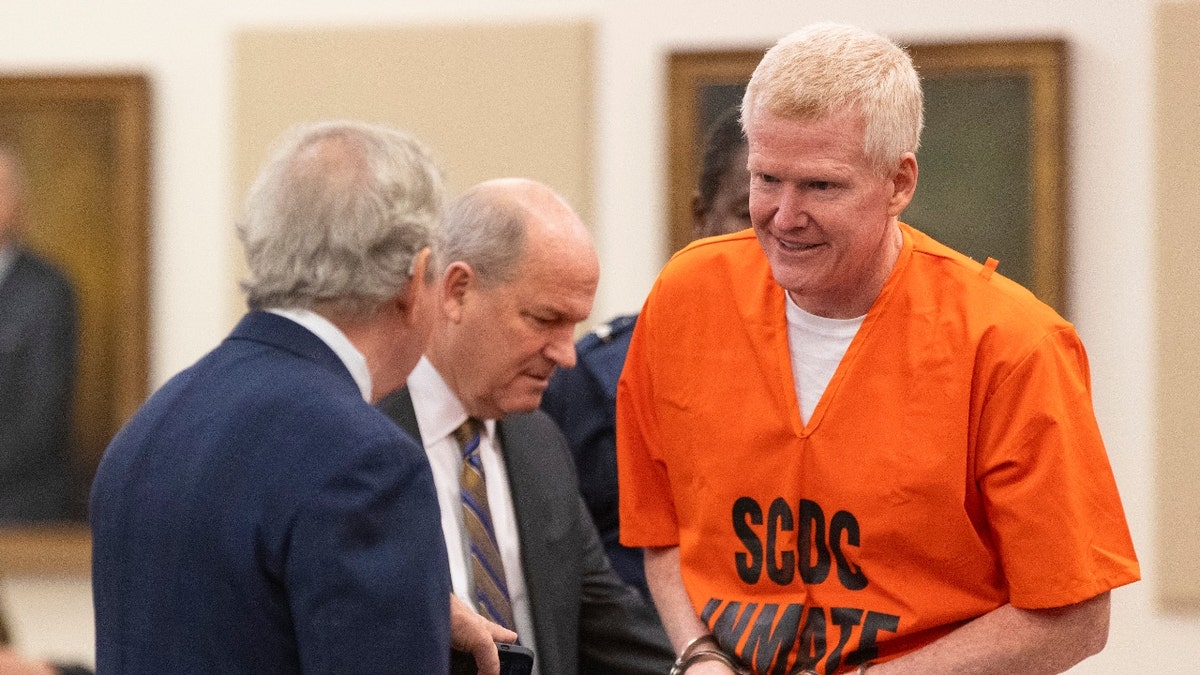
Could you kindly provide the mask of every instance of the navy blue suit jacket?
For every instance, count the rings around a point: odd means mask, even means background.
[[[432,476],[423,449],[366,401],[338,357],[314,335],[290,319],[259,312],[248,314],[219,347],[157,391],[112,441],[98,467],[90,502],[98,673],[444,673],[448,671],[450,581]]]

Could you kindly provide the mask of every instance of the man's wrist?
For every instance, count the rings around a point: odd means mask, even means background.
[[[719,661],[739,675],[749,675],[750,671],[739,664],[734,658],[723,651],[713,635],[709,634],[703,634],[692,639],[685,645],[670,671],[670,675],[684,675],[690,667],[703,661]]]
[[[677,661],[685,660],[698,651],[705,649],[721,649],[714,636],[710,633],[704,633],[693,638],[686,643],[679,656]]]
[[[684,675],[691,666],[703,661],[714,660],[721,662],[739,675],[750,675],[751,671],[740,664],[731,656],[725,653],[711,633],[707,633],[695,637],[687,642],[670,670],[668,675]],[[868,662],[859,665],[852,675],[865,675],[872,664]],[[798,675],[819,675],[816,671],[809,669],[798,672]]]
[[[705,633],[693,638],[686,643],[674,663],[670,671],[669,675],[682,675],[692,663],[691,659],[699,650],[705,650],[720,649],[712,633]]]
[[[678,673],[681,675],[686,673],[691,666],[706,661],[715,661],[720,662],[737,675],[750,675],[752,671],[739,665],[732,657],[722,651],[700,651],[695,653],[681,664]]]

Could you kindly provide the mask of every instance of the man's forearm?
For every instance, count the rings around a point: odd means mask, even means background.
[[[644,554],[644,563],[648,585],[667,634],[677,655],[682,653],[693,640],[710,632],[708,628],[698,617],[685,588],[680,571],[679,551],[678,547],[646,548]],[[734,670],[720,662],[711,660],[696,664],[687,670],[687,675],[727,675]]]
[[[897,659],[871,668],[870,675],[888,675],[905,673],[975,675],[1022,673],[1032,675],[1061,673],[1086,658],[1099,652],[1107,641],[1110,607],[1109,592],[1063,608],[1027,610],[1005,605],[976,619],[925,647]]]
[[[968,623],[925,647],[897,659],[871,667],[871,675],[885,675],[910,673],[979,675],[1020,673],[1032,675],[1060,673],[1101,650],[1107,639],[1110,609],[1109,592],[1079,603],[1054,609],[1027,610],[1005,605]],[[697,616],[683,583],[679,565],[679,548],[646,548],[645,565],[648,584],[667,633],[677,654],[694,638],[710,631]]]
[[[1005,605],[976,619],[923,648],[899,658],[870,668],[872,675],[919,673],[923,675],[954,674],[1007,674],[1015,672],[1032,675],[1060,673],[1101,650],[1107,641],[1110,607],[1109,592],[1089,600],[1062,608],[1027,610]],[[666,631],[677,654],[693,639],[708,632],[708,628],[697,616],[682,581],[678,547],[645,549],[645,567],[649,586]]]
[[[647,580],[654,602],[675,652],[679,654],[687,643],[696,637],[708,633],[709,629],[696,614],[682,580],[678,547],[645,548],[644,563]]]

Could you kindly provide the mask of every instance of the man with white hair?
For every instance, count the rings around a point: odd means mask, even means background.
[[[1139,568],[1092,407],[1086,355],[1073,327],[1022,287],[996,273],[994,260],[980,265],[899,221],[916,188],[923,95],[909,55],[884,37],[848,26],[818,23],[786,37],[765,54],[746,90],[741,115],[749,146],[751,232],[696,243],[667,263],[639,317],[617,396],[622,543],[645,547],[648,584],[678,655],[674,675],[746,673],[1058,673],[1100,650],[1107,639],[1110,589],[1139,579]]]
[[[422,449],[371,404],[403,383],[427,344],[436,300],[433,261],[443,202],[442,178],[422,144],[399,131],[353,122],[330,122],[299,128],[280,145],[253,185],[239,229],[251,276],[244,286],[250,311],[221,345],[159,389],[116,436],[100,461],[91,496],[97,670],[114,673],[447,673],[450,653],[450,583],[430,470]]]

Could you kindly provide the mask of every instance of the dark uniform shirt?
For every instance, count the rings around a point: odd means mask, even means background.
[[[575,368],[558,370],[552,378],[542,400],[542,408],[559,424],[571,447],[578,473],[580,490],[597,527],[613,568],[622,579],[648,597],[641,549],[624,547],[619,542],[618,491],[615,438],[615,412],[617,384],[623,367],[637,315],[618,316],[577,341],[577,364]]]

